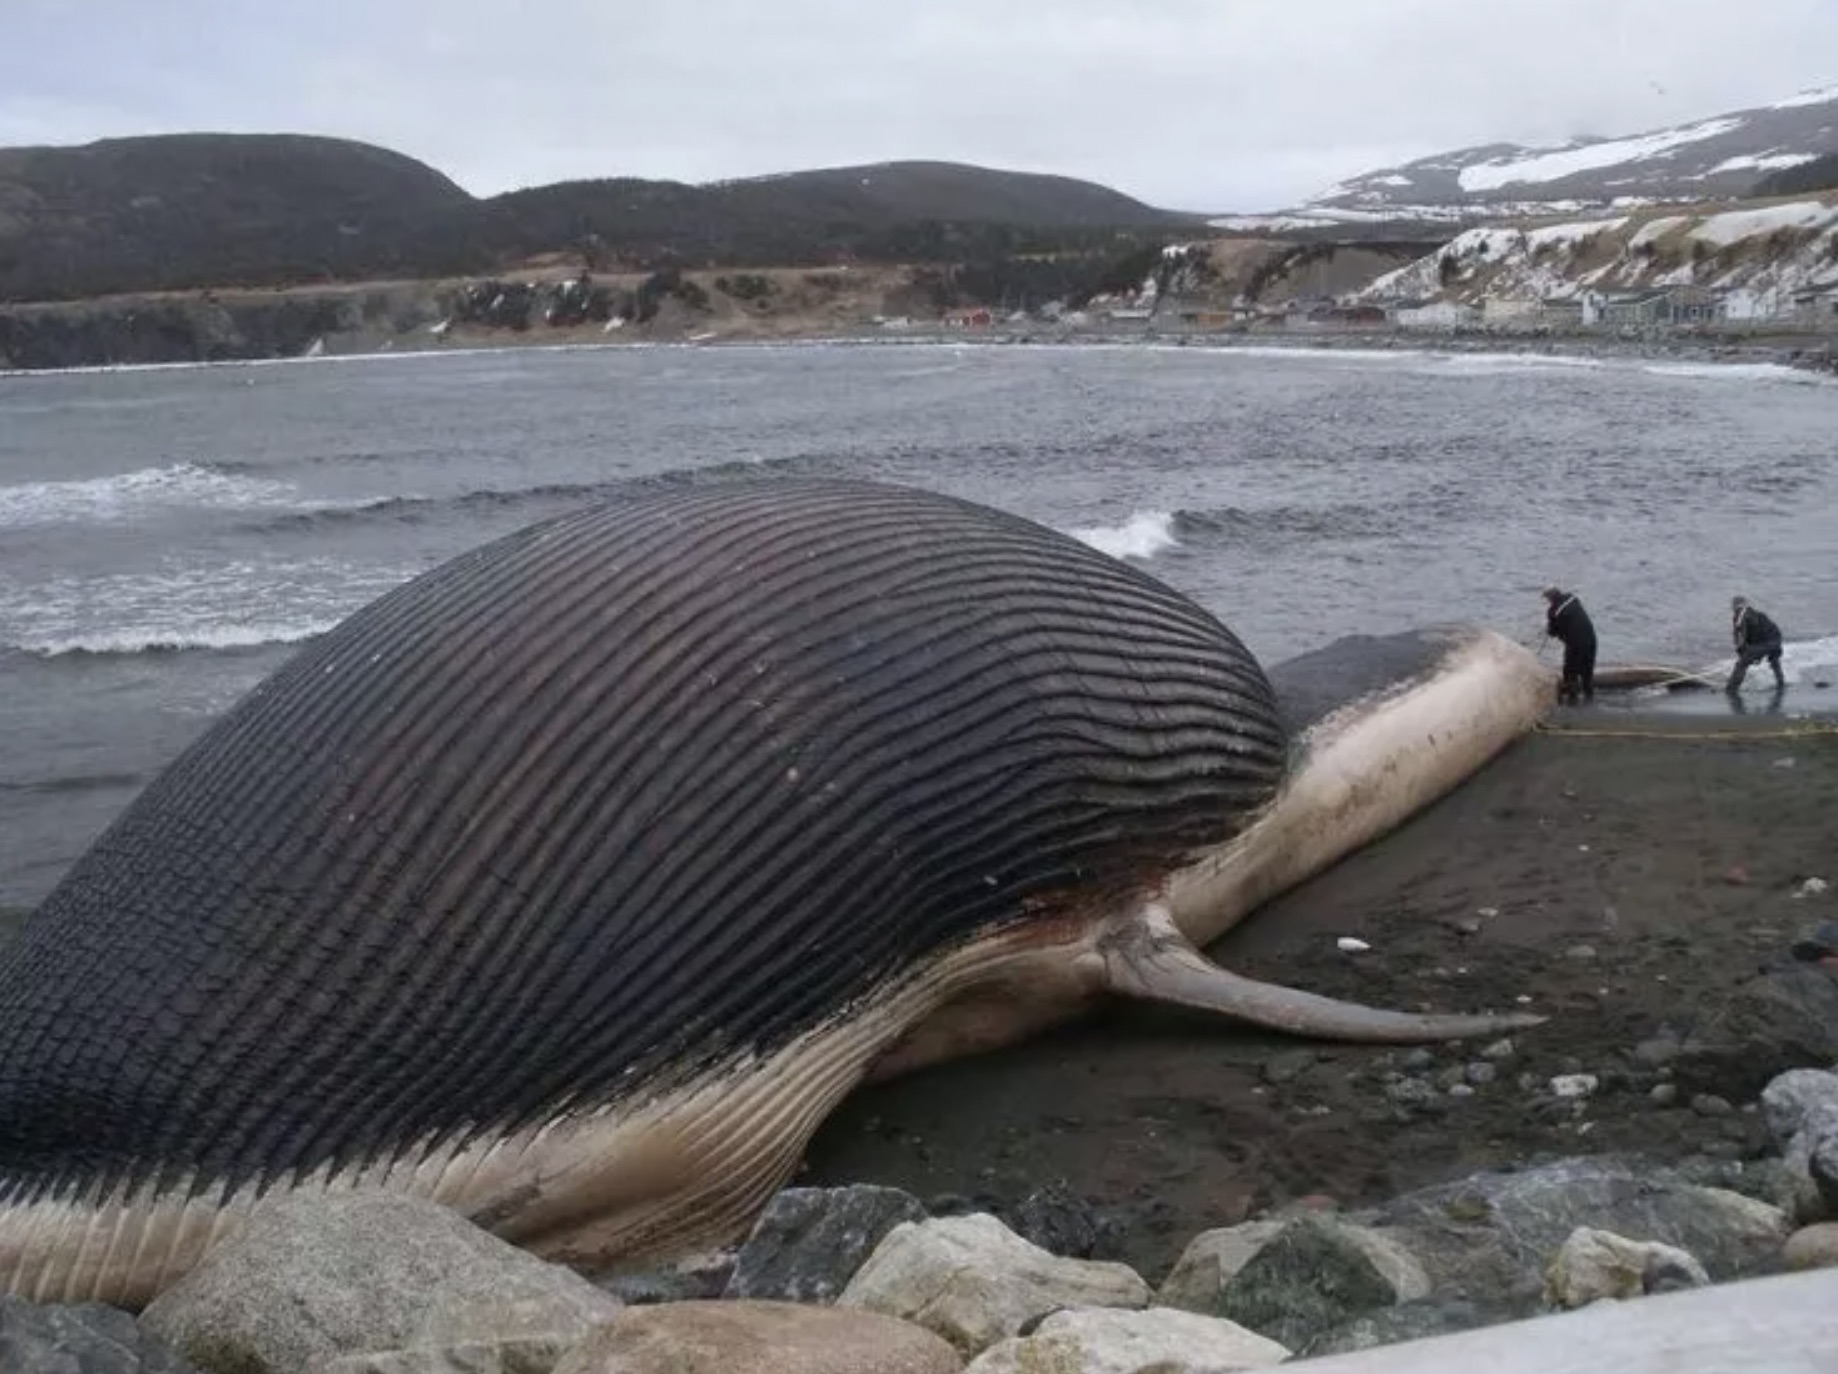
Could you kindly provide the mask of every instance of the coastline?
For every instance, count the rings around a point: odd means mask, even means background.
[[[1663,363],[1726,368],[1775,367],[1838,380],[1838,335],[1815,334],[1739,336],[1657,335],[1634,339],[1582,334],[1548,335],[1357,328],[1298,331],[1059,327],[1044,325],[969,329],[860,327],[719,331],[660,330],[656,331],[548,330],[539,334],[489,330],[454,330],[436,338],[418,334],[322,336],[320,349],[293,353],[143,361],[94,361],[63,366],[15,367],[0,361],[0,379],[110,372],[370,362],[430,358],[471,353],[773,347],[988,348],[1030,347],[1175,349],[1255,354],[1348,354],[1507,357],[1580,363]]]

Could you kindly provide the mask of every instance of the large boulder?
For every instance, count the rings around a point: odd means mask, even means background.
[[[1569,1159],[1515,1172],[1485,1173],[1418,1191],[1356,1215],[1357,1219],[1405,1242],[1424,1265],[1439,1296],[1527,1314],[1541,1307],[1545,1270],[1550,1258],[1578,1227],[1596,1227],[1634,1240],[1659,1242],[1696,1255],[1711,1278],[1718,1282],[1769,1270],[1791,1226],[1788,1216],[1778,1207],[1723,1189],[1688,1183],[1674,1172],[1636,1162],[1605,1157]]]
[[[1392,1239],[1363,1227],[1325,1216],[1302,1216],[1289,1221],[1244,1264],[1211,1301],[1209,1313],[1238,1323],[1297,1350],[1319,1332],[1336,1327],[1359,1314],[1428,1296],[1431,1282],[1418,1260]]]
[[[1828,1114],[1838,1118],[1838,1073],[1823,1069],[1796,1069],[1780,1075],[1771,1080],[1761,1093],[1760,1102],[1765,1124],[1777,1147],[1783,1149],[1813,1121]]]
[[[784,1190],[773,1198],[740,1251],[723,1297],[818,1303],[832,1302],[890,1230],[899,1223],[923,1221],[927,1213],[917,1199],[898,1189],[862,1185],[831,1189],[800,1188]]]
[[[1142,1309],[1067,1309],[1046,1317],[1030,1335],[1001,1341],[972,1362],[965,1374],[1146,1374],[1231,1374],[1281,1363],[1292,1353],[1284,1346],[1228,1321],[1170,1308]]]
[[[739,1300],[697,1301],[629,1309],[579,1343],[554,1369],[554,1374],[958,1374],[963,1361],[946,1341],[914,1325],[877,1314],[823,1306]]]
[[[194,1367],[167,1348],[159,1339],[143,1332],[126,1312],[98,1304],[38,1305],[13,1297],[0,1295],[0,1374],[197,1374]]]
[[[1808,1222],[1838,1215],[1838,1073],[1821,1070],[1794,1070],[1773,1079],[1762,1093],[1762,1109],[1769,1133],[1782,1151],[1782,1162],[1792,1180],[1791,1208],[1797,1220]]]
[[[912,1321],[940,1335],[969,1358],[1049,1312],[1070,1306],[1144,1308],[1151,1298],[1148,1286],[1135,1272],[1122,1264],[1060,1258],[1021,1238],[994,1217],[981,1213],[898,1225],[884,1239],[838,1299],[839,1306],[857,1307]]]
[[[209,1374],[292,1374],[351,1355],[398,1352],[408,1361],[445,1349],[502,1349],[521,1363],[551,1361],[593,1327],[619,1313],[622,1304],[568,1269],[551,1265],[490,1235],[445,1207],[395,1194],[362,1193],[337,1196],[292,1196],[260,1207],[206,1259],[144,1310],[140,1323]]]
[[[1746,981],[1696,1020],[1671,1066],[1682,1090],[1688,1094],[1711,1093],[1732,1100],[1753,1099],[1774,1077],[1795,1069],[1828,1067],[1838,1062],[1838,978],[1819,966],[1802,964],[1774,969]]]

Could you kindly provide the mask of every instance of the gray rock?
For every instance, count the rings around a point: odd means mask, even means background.
[[[1649,1099],[1658,1107],[1670,1107],[1676,1105],[1679,1095],[1679,1091],[1676,1084],[1668,1082],[1663,1082],[1655,1085],[1649,1092]]]
[[[1512,1058],[1516,1053],[1516,1044],[1511,1038],[1502,1038],[1481,1048],[1480,1055],[1483,1059],[1498,1063]]]
[[[1784,1149],[1815,1118],[1828,1113],[1838,1120],[1838,1073],[1820,1069],[1797,1069],[1775,1077],[1763,1090],[1760,1099],[1763,1116],[1771,1138],[1777,1147]]]
[[[1394,1106],[1406,1113],[1431,1113],[1442,1110],[1446,1106],[1437,1090],[1431,1083],[1419,1078],[1403,1078],[1386,1085],[1385,1095]]]
[[[1265,1061],[1260,1070],[1260,1075],[1266,1083],[1277,1085],[1289,1083],[1308,1071],[1316,1061],[1313,1050],[1281,1052]]]
[[[957,1374],[963,1363],[948,1343],[915,1325],[876,1314],[827,1306],[735,1300],[684,1303],[627,1310],[586,1337],[555,1366],[554,1374]]]
[[[1838,1062],[1838,980],[1818,967],[1799,965],[1770,971],[1741,984],[1729,997],[1703,1015],[1685,1039],[1672,1067],[1688,1092],[1709,1092],[1734,1100],[1753,1099],[1773,1079],[1795,1068],[1824,1068]]]
[[[1713,1094],[1701,1094],[1694,1095],[1691,1101],[1691,1109],[1699,1116],[1710,1118],[1728,1117],[1734,1113],[1734,1107],[1728,1100]]]
[[[1649,1039],[1636,1045],[1633,1051],[1633,1058],[1643,1066],[1655,1069],[1669,1065],[1680,1054],[1680,1044],[1675,1038],[1662,1036]]]
[[[1632,1161],[1604,1157],[1570,1159],[1523,1171],[1479,1174],[1465,1180],[1425,1189],[1355,1215],[1355,1220],[1388,1230],[1421,1258],[1438,1294],[1527,1313],[1538,1309],[1546,1262],[1577,1227],[1595,1227],[1638,1240],[1659,1242],[1695,1254],[1713,1279],[1722,1281],[1767,1269],[1790,1227],[1781,1209],[1725,1189],[1690,1183],[1676,1172]]]
[[[40,1305],[0,1294],[0,1370],[7,1374],[197,1374],[195,1367],[172,1352],[163,1341],[142,1331],[128,1313],[96,1303]]]
[[[570,1270],[545,1262],[490,1235],[447,1208],[391,1193],[285,1197],[259,1208],[196,1267],[144,1310],[140,1324],[211,1374],[290,1374],[346,1356],[390,1352],[430,1352],[473,1345],[560,1350],[622,1309],[619,1302]]]
[[[1434,1062],[1434,1054],[1429,1048],[1417,1047],[1403,1053],[1399,1059],[1400,1066],[1407,1071],[1425,1071],[1432,1067]]]
[[[1467,1083],[1477,1086],[1484,1086],[1496,1082],[1498,1075],[1498,1067],[1493,1061],[1477,1060],[1465,1065],[1465,1075]]]
[[[727,1298],[832,1303],[888,1232],[901,1222],[925,1220],[925,1210],[916,1198],[898,1189],[869,1186],[828,1189],[786,1189],[773,1198],[740,1251],[724,1294]]]
[[[1017,1205],[1000,1213],[1000,1218],[1023,1238],[1055,1255],[1079,1259],[1092,1258],[1099,1247],[1102,1227],[1091,1205],[1071,1192],[1063,1183],[1057,1182],[1031,1192]]]
[[[1297,1354],[1305,1358],[1360,1351],[1397,1343],[1476,1329],[1508,1319],[1508,1312],[1488,1309],[1470,1302],[1423,1300],[1370,1311],[1315,1335]]]
[[[659,1303],[717,1299],[723,1296],[735,1270],[737,1252],[731,1249],[706,1254],[667,1268],[636,1271],[618,1271],[593,1276],[595,1284],[627,1305],[647,1305]]]
[[[1826,1216],[1838,1216],[1838,1128],[1815,1135],[1808,1132],[1806,1154],[1807,1171],[1821,1198]]]
[[[1262,1219],[1229,1227],[1210,1230],[1193,1237],[1160,1287],[1155,1300],[1162,1305],[1208,1314],[1215,1312],[1223,1289],[1263,1246],[1284,1230],[1286,1221]]]
[[[1293,1349],[1304,1345],[1312,1335],[1369,1311],[1427,1297],[1431,1284],[1417,1259],[1387,1236],[1331,1218],[1307,1215],[1288,1222],[1280,1234],[1266,1242],[1222,1289],[1210,1313],[1234,1321]]]

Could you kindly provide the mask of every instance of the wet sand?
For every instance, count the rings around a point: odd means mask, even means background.
[[[1238,1028],[1217,1019],[1125,1004],[1034,1042],[866,1089],[847,1102],[812,1142],[801,1184],[873,1182],[998,1208],[1057,1182],[1113,1219],[1112,1250],[1157,1282],[1192,1234],[1316,1194],[1353,1206],[1488,1168],[1568,1154],[1639,1151],[1661,1159],[1756,1156],[1765,1146],[1756,1117],[1694,1112],[1688,1090],[1670,1107],[1652,1101],[1653,1072],[1630,1055],[1637,1044],[1668,1032],[1685,1035],[1820,919],[1838,915],[1838,891],[1796,896],[1808,877],[1838,881],[1838,691],[1795,690],[1770,713],[1770,692],[1751,689],[1737,715],[1720,693],[1684,693],[1663,703],[1564,710],[1431,810],[1255,915],[1211,949],[1213,957],[1247,974],[1376,1004],[1434,1010],[1513,1009],[1521,998],[1551,1021],[1518,1035],[1495,1080],[1429,1114],[1401,1110],[1386,1097],[1384,1078],[1410,1051],[1321,1044]],[[1554,1074],[1594,1072],[1603,1080],[1582,1124],[1543,1089]],[[1459,1072],[1481,1046],[1435,1048],[1433,1072]],[[1369,942],[1369,952],[1341,953],[1343,934]]]

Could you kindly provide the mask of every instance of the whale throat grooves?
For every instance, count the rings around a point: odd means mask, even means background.
[[[662,1088],[787,1041],[936,952],[1065,904],[1127,899],[1194,850],[1234,834],[1279,785],[1287,744],[1267,677],[1237,638],[1208,613],[1145,573],[1032,522],[936,494],[852,481],[790,480],[658,487],[522,529],[406,582],[304,647],[174,759],[76,862],[0,965],[0,1203],[97,1194],[98,1188],[259,1188],[526,1126]]]

